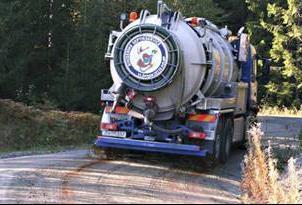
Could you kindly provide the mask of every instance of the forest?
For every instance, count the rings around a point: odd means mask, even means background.
[[[98,112],[99,106],[99,95],[102,88],[107,88],[112,84],[108,64],[104,58],[110,32],[119,29],[120,14],[147,9],[152,12],[156,12],[156,0],[25,0],[0,0],[0,98],[8,98],[31,105],[43,105],[52,109]],[[271,71],[269,75],[263,72],[261,61],[259,61],[258,72],[259,93],[258,97],[261,105],[293,108],[300,109],[302,102],[302,2],[297,0],[165,0],[167,4],[174,9],[181,11],[184,16],[198,16],[205,17],[221,27],[228,26],[235,35],[240,27],[244,25],[252,43],[256,48],[259,56],[269,58],[271,62]]]

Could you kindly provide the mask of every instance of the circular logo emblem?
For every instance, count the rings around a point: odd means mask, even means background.
[[[168,61],[168,50],[162,39],[160,37],[149,34],[140,34],[135,37],[126,45],[124,54],[123,58],[124,58],[125,65],[128,71],[134,76],[139,79],[146,80],[154,79],[162,74],[167,65]]]

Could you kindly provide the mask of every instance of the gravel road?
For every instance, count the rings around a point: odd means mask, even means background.
[[[190,158],[161,155],[140,155],[119,161],[103,161],[90,158],[87,150],[80,150],[54,154],[21,157],[5,159],[0,159],[0,203],[239,203],[240,163],[244,153],[241,151],[235,151],[230,160],[226,165],[219,165],[214,168],[208,164],[206,160],[194,160]]]
[[[271,116],[258,116],[258,120],[262,123],[262,129],[265,134],[265,136],[270,137],[278,137],[285,138],[283,137],[292,138],[296,138],[299,134],[300,130],[302,130],[302,116],[300,117],[291,117]]]
[[[9,203],[231,203],[239,203],[241,170],[240,165],[245,152],[236,150],[226,165],[219,165],[213,168],[206,159],[199,160],[183,157],[160,155],[139,155],[127,159],[111,161],[99,160],[89,157],[89,150],[80,150],[60,153],[19,157],[13,154],[7,159],[0,159],[0,204]],[[270,117],[260,117],[259,120],[263,123],[265,135],[269,136],[275,141],[286,134],[295,139],[301,126],[301,119]]]

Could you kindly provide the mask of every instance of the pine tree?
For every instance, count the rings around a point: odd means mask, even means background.
[[[119,20],[120,14],[135,11],[139,12],[143,9],[147,9],[152,13],[156,13],[157,0],[47,0],[1,0],[0,5],[0,97],[16,99],[31,104],[51,101],[64,110],[72,110],[97,111],[100,89],[111,87],[110,65],[103,59],[107,48],[109,34],[113,30],[119,30]],[[224,24],[223,10],[216,7],[212,0],[166,0],[167,4],[175,9],[182,11],[184,16],[202,16],[210,19],[215,23]]]
[[[259,55],[263,57],[270,57],[272,60],[272,71],[270,76],[271,82],[267,85],[263,85],[260,80],[260,96],[264,104],[300,108],[302,101],[302,84],[301,74],[302,70],[301,61],[301,34],[302,30],[301,23],[301,1],[297,0],[279,0],[275,1],[271,0],[246,0],[248,7],[252,14],[249,19],[248,28],[252,38],[252,42],[257,48]]]
[[[269,92],[278,99],[278,105],[283,105],[297,107],[299,108],[302,103],[302,10],[301,12],[302,2],[298,0],[287,0],[287,6],[285,7],[280,6],[275,3],[269,4],[267,8],[268,12],[268,17],[272,19],[272,23],[263,21],[262,26],[273,35],[272,48],[270,51],[271,56],[275,63],[280,69],[281,81],[272,81],[267,87]]]

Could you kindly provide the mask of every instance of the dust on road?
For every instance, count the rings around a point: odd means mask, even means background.
[[[206,160],[194,160],[184,157],[179,157],[163,155],[142,155],[139,157],[127,159],[119,161],[110,161],[98,160],[88,157],[88,150],[81,150],[55,154],[22,157],[0,160],[0,203],[240,203],[239,198],[240,191],[239,187],[241,174],[240,163],[244,153],[241,151],[234,151],[230,161],[225,165],[220,165],[214,168],[208,165]]]

